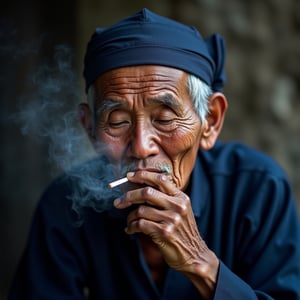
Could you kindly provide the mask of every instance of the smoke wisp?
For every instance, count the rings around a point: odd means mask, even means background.
[[[113,166],[110,166],[107,160],[100,154],[96,154],[79,122],[77,106],[81,99],[80,85],[72,66],[72,52],[70,48],[64,45],[56,46],[54,57],[52,62],[40,66],[32,78],[31,83],[33,92],[30,96],[23,99],[23,104],[20,108],[18,113],[13,116],[14,120],[20,124],[22,133],[30,137],[47,142],[49,155],[49,161],[65,173],[67,177],[72,183],[72,193],[70,196],[73,202],[73,207],[78,213],[82,207],[92,207],[98,211],[103,211],[112,207],[112,200],[119,195],[120,191],[117,188],[112,190],[107,187],[107,183],[113,179],[111,171]]]

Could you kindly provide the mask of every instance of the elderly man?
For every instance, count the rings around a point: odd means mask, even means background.
[[[224,144],[217,141],[227,107],[227,102],[222,90],[224,82],[224,45],[221,37],[215,34],[205,41],[196,29],[143,10],[105,29],[97,29],[87,47],[84,73],[89,102],[80,104],[81,121],[96,151],[114,167],[114,179],[125,177],[126,183],[119,186],[122,194],[115,198],[110,209],[100,212],[87,208],[83,213],[83,224],[76,228],[69,217],[72,207],[71,194],[74,187],[67,178],[53,183],[43,196],[36,211],[27,247],[22,259],[9,299],[144,299],[300,299],[300,230],[298,217],[288,180],[282,170],[268,157],[237,143]]]

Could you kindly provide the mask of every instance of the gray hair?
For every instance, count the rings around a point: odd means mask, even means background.
[[[211,88],[205,83],[197,77],[191,74],[189,74],[187,81],[187,87],[190,95],[194,104],[194,108],[199,117],[202,124],[203,124],[207,115],[209,111],[208,106],[208,101],[211,94],[213,93]],[[91,85],[88,90],[87,99],[87,101],[92,111],[92,113],[95,119],[94,103],[95,99],[95,92],[94,85]]]
[[[213,92],[210,86],[209,86],[197,77],[193,75],[189,74],[187,81],[187,84],[188,90],[194,104],[194,108],[199,117],[202,124],[204,123],[206,117],[209,112],[208,104],[209,98],[212,94]]]

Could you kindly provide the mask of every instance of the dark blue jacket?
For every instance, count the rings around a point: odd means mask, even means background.
[[[289,183],[284,173],[271,159],[264,155],[237,143],[222,144],[218,143],[211,151],[199,152],[191,180],[189,191],[193,209],[200,233],[210,248],[214,251],[221,261],[214,299],[235,299],[239,300],[254,299],[300,299],[300,229],[297,211]],[[113,210],[100,213],[90,209],[85,210],[82,225],[77,227],[72,216],[71,202],[68,197],[72,190],[65,180],[57,180],[47,190],[40,201],[34,216],[28,242],[12,287],[9,299],[54,299],[84,299],[84,295],[89,295],[89,299],[137,299],[141,300],[154,299],[201,299],[190,281],[180,273],[169,268],[162,290],[158,290],[152,279],[137,239],[124,233],[126,218]]]

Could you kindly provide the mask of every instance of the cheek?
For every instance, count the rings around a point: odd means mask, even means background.
[[[194,148],[198,149],[198,147],[200,139],[200,129],[199,127],[195,125],[190,125],[192,126],[184,127],[186,126],[181,126],[179,130],[169,138],[165,139],[165,144],[168,149],[168,153],[173,155],[171,156],[181,156],[185,153]]]
[[[98,154],[107,156],[112,162],[119,162],[123,154],[124,148],[122,141],[120,139],[116,139],[109,136],[102,132],[100,135],[98,131],[98,135],[96,132],[96,138],[95,147],[96,151]]]
[[[200,128],[196,128],[192,126],[188,128],[183,128],[175,135],[171,141],[168,140],[168,144],[166,152],[168,152],[169,158],[171,159],[173,168],[174,181],[178,188],[185,189],[188,183],[189,178],[192,170],[199,147],[200,137],[201,135]]]

